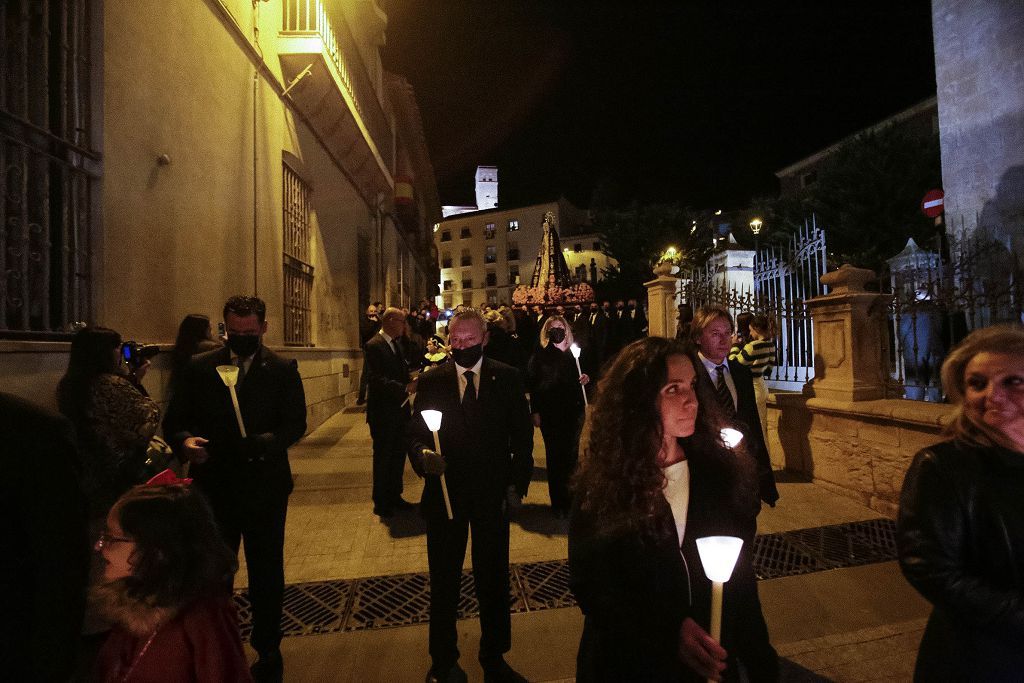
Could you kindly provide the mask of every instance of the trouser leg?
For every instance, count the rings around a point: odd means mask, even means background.
[[[286,499],[264,507],[258,512],[253,509],[243,530],[244,548],[246,558],[250,598],[253,609],[253,626],[251,643],[255,650],[260,653],[276,651],[279,647],[281,639],[281,623],[284,589],[284,572],[283,549],[287,503]]]
[[[499,508],[486,515],[476,514],[472,520],[472,564],[476,592],[480,607],[481,636],[479,657],[482,661],[500,656],[509,650],[511,646],[509,555],[509,527],[508,520]]]
[[[430,584],[429,652],[435,669],[441,670],[449,668],[457,662],[459,656],[456,625],[462,567],[468,535],[468,521],[457,518],[453,520],[432,517],[427,519],[427,544]]]
[[[394,468],[392,463],[393,457],[393,436],[387,426],[377,423],[371,423],[370,428],[373,447],[373,468],[372,497],[374,505],[380,507],[390,507],[393,501],[393,486],[392,481]]]

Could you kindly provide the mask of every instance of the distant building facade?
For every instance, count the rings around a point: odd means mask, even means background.
[[[25,253],[27,258],[0,264],[0,383],[7,390],[52,405],[55,385],[66,367],[70,324],[84,322],[115,328],[125,337],[171,346],[180,320],[188,313],[206,313],[215,323],[229,294],[256,294],[268,303],[267,345],[300,361],[312,427],[340,408],[362,364],[357,323],[366,303],[377,300],[400,305],[434,294],[437,275],[431,228],[440,217],[440,206],[413,91],[402,78],[384,71],[379,57],[388,21],[375,0],[329,3],[318,0],[200,0],[174,4],[173,19],[159,21],[137,4],[72,0],[60,3],[3,5],[0,19],[19,40],[0,41],[0,67],[10,80],[3,111],[0,157],[26,182],[8,187],[1,213],[10,229],[0,232],[0,254]],[[166,357],[162,354],[144,382],[157,401],[166,400]]]
[[[780,182],[780,197],[794,197],[818,181],[819,176],[833,161],[834,155],[845,145],[863,135],[894,126],[915,130],[922,130],[933,134],[939,131],[938,107],[937,99],[932,97],[871,126],[855,133],[834,144],[788,166],[774,173]]]

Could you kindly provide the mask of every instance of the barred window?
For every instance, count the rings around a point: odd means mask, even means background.
[[[487,223],[485,226],[485,239],[489,240],[495,238],[496,229],[494,223]]]
[[[93,46],[91,4],[86,0],[67,0],[59,3],[0,3],[0,74],[4,74],[0,95],[0,337],[46,338],[48,333],[67,333],[71,322],[91,320],[91,247],[94,183],[101,175],[100,157],[91,140],[93,83],[90,76]]]
[[[284,163],[283,168],[283,227],[284,231],[283,248],[284,290],[284,341],[285,345],[312,346],[311,321],[311,306],[313,267],[310,263],[311,238],[310,231],[311,219],[310,188],[292,168]]]

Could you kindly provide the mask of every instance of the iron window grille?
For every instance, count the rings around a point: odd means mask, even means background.
[[[284,341],[285,345],[312,346],[311,322],[313,267],[310,263],[311,239],[311,219],[310,187],[291,167],[283,164],[283,227],[284,231],[283,248],[284,294]]]

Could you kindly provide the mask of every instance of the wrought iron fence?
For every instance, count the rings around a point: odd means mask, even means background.
[[[681,274],[678,302],[690,304],[694,309],[710,305],[722,306],[735,315],[745,311],[775,318],[779,332],[776,341],[777,357],[775,366],[768,378],[769,384],[773,389],[799,389],[814,376],[814,354],[812,321],[804,305],[805,300],[827,293],[819,278],[826,272],[826,243],[824,230],[817,225],[816,218],[812,217],[784,246],[774,246],[755,252],[752,267],[741,266],[730,273],[725,258],[713,258],[704,266]]]
[[[1006,244],[985,234],[950,239],[948,253],[942,254],[922,249],[911,239],[904,251],[889,260],[887,271],[880,277],[879,290],[888,295],[889,333],[883,356],[888,360],[889,396],[941,402],[944,394],[939,370],[947,352],[972,330],[1003,322],[1021,322],[1024,303],[1023,279],[1015,258]]]

